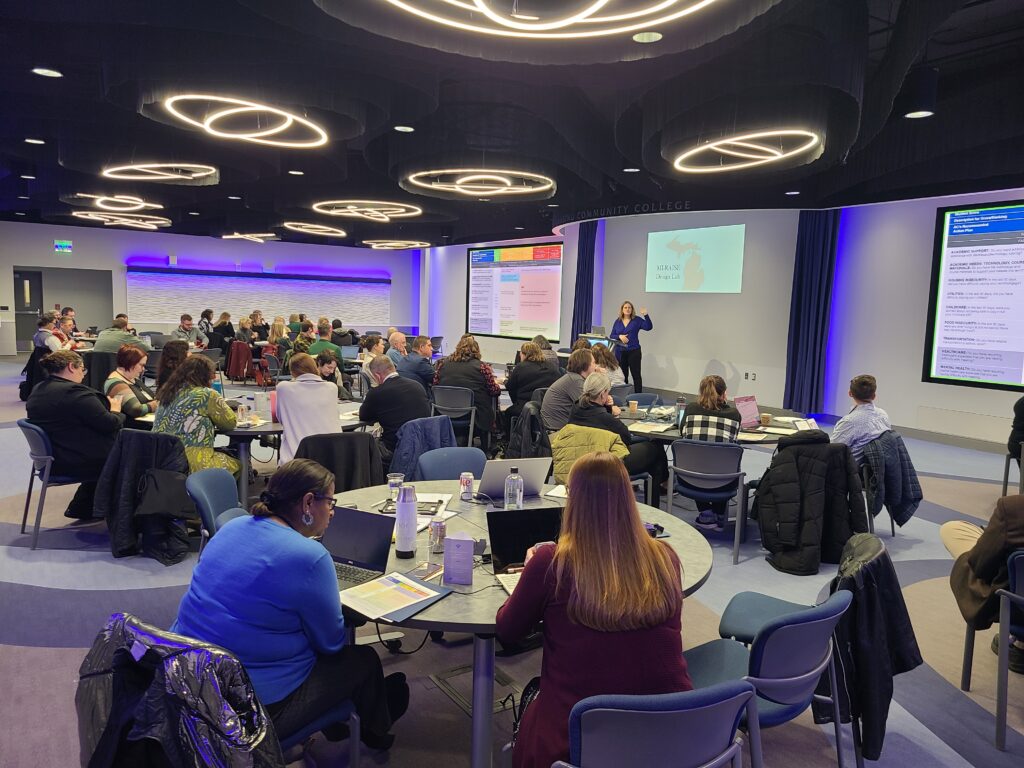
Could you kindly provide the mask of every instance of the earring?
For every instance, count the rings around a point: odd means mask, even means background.
[[[304,512],[301,519],[304,525],[310,526],[314,523],[314,518],[308,508]]]

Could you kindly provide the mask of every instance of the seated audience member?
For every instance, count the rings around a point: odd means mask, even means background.
[[[333,517],[335,484],[334,475],[312,460],[286,462],[273,475],[250,514],[230,521],[210,540],[204,557],[196,566],[171,631],[228,649],[241,661],[279,736],[292,734],[345,701],[353,702],[362,725],[362,741],[374,749],[388,749],[395,738],[387,731],[408,707],[409,689],[402,672],[385,677],[376,651],[370,646],[347,644],[336,573],[330,554],[319,541]],[[345,739],[348,728],[340,724],[323,729],[329,740]]]
[[[396,366],[396,368],[401,364],[406,357],[408,353],[406,346],[407,342],[405,334],[396,331],[389,336],[388,341],[389,347],[386,353]]]
[[[284,464],[293,458],[298,445],[305,436],[320,434],[340,434],[342,430],[337,408],[338,396],[337,387],[331,382],[324,381],[321,377],[315,359],[308,354],[296,354],[291,357],[288,368],[293,380],[278,383],[276,388],[278,418],[284,429],[280,450],[280,463]]]
[[[434,368],[431,362],[432,356],[432,346],[429,338],[425,336],[418,336],[413,339],[411,351],[396,365],[398,372],[404,376],[418,380],[429,393],[433,382]]]
[[[584,381],[583,392],[570,414],[568,424],[601,429],[617,434],[630,451],[623,461],[629,474],[649,473],[652,478],[652,497],[646,503],[659,507],[661,486],[668,478],[668,464],[664,448],[658,443],[647,440],[635,440],[627,426],[617,418],[619,410],[613,403],[610,393],[611,384],[606,374],[596,370]]]
[[[118,313],[120,314],[115,315],[115,319],[123,318],[126,324],[125,330],[134,336],[138,335],[137,331],[132,325],[127,314],[123,313]]]
[[[319,375],[323,381],[329,382],[335,386],[338,400],[353,400],[351,392],[347,386],[351,382],[345,380],[345,376],[339,369],[339,360],[330,349],[323,349],[317,355],[315,359]]]
[[[134,335],[127,330],[128,322],[127,318],[114,318],[113,322],[111,327],[99,332],[93,348],[94,352],[106,352],[116,354],[124,344],[136,346],[147,352],[152,351],[152,347],[142,339]]]
[[[243,342],[252,348],[257,339],[256,335],[252,329],[252,320],[248,317],[242,317],[239,321],[239,326],[235,336],[235,341],[239,341]]]
[[[846,444],[859,464],[866,444],[875,439],[892,428],[887,413],[874,405],[877,385],[875,377],[870,375],[857,375],[850,382],[849,396],[853,399],[855,404],[851,411],[836,423],[831,436],[831,442]]]
[[[65,516],[78,519],[92,518],[95,487],[118,432],[124,424],[120,398],[108,398],[81,383],[86,372],[82,357],[70,350],[60,350],[43,357],[40,363],[47,377],[34,387],[26,403],[27,419],[45,431],[51,442],[54,459],[52,474],[81,478],[84,482],[80,485],[66,511]]]
[[[570,353],[581,349],[592,349],[589,343],[586,339],[578,338],[573,344],[570,349]]]
[[[361,340],[360,344],[360,348],[362,355],[362,363],[365,365],[375,357],[385,355],[384,344],[383,338],[378,335],[370,335]]]
[[[343,325],[340,319],[335,318],[331,323],[332,330],[330,339],[332,343],[340,347],[355,345],[355,337],[352,330],[345,330]]]
[[[728,405],[726,381],[721,377],[714,374],[701,379],[697,401],[688,403],[684,410],[680,427],[681,438],[717,442],[734,442],[738,439],[741,417],[736,407]],[[709,529],[722,529],[726,520],[728,501],[710,502],[697,501],[696,505],[700,513],[696,521],[697,526]],[[676,483],[688,485],[677,478]]]
[[[567,425],[572,408],[582,393],[584,380],[596,370],[594,357],[590,349],[574,351],[569,357],[566,374],[557,379],[548,389],[544,396],[541,408],[541,414],[546,428],[550,431],[556,431]]]
[[[117,367],[109,376],[104,384],[104,393],[109,397],[121,397],[121,412],[129,419],[136,419],[155,412],[158,404],[153,393],[144,383],[144,373],[148,358],[146,352],[133,345],[123,345],[117,354]]]
[[[54,352],[69,348],[56,333],[57,314],[53,312],[44,312],[37,321],[37,330],[33,337],[33,343],[35,348],[45,348],[50,352]]]
[[[295,333],[299,333],[301,329],[301,319],[299,313],[293,313],[289,315],[288,326],[289,331]]]
[[[682,578],[679,558],[667,543],[651,538],[643,525],[623,463],[609,452],[587,454],[576,462],[569,475],[570,497],[564,508],[558,543],[539,543],[526,553],[526,566],[514,591],[496,615],[496,633],[501,642],[516,643],[540,626],[545,640],[541,676],[527,685],[520,711],[520,726],[512,753],[515,768],[544,768],[569,757],[568,717],[573,706],[582,699],[599,694],[652,695],[693,689],[681,644]]]
[[[406,423],[415,419],[430,417],[431,408],[424,389],[418,382],[400,377],[396,371],[393,362],[385,355],[378,355],[367,363],[367,368],[376,385],[365,395],[359,411],[359,419],[370,424],[379,423],[383,431],[381,438],[381,450],[384,466],[389,464],[396,447],[398,430]]]
[[[341,348],[337,345],[332,343],[330,339],[331,335],[331,327],[328,321],[317,325],[318,338],[310,347],[309,354],[315,356],[324,350],[329,350],[334,353],[335,357],[340,360],[341,358]]]
[[[60,314],[61,317],[70,317],[72,320],[72,333],[80,333],[76,320],[76,311],[71,307],[62,307]]]
[[[170,375],[189,355],[188,343],[181,340],[172,340],[165,343],[161,351],[160,358],[157,368],[157,374],[155,387],[157,391],[165,384]]]
[[[213,323],[213,310],[209,308],[202,310],[198,326],[199,330],[205,334],[209,334],[214,330]]]
[[[318,340],[317,328],[309,320],[303,320],[300,325],[300,337],[305,337],[311,346],[314,343]]]
[[[214,364],[205,355],[191,355],[178,366],[157,393],[159,403],[153,431],[176,435],[182,440],[191,472],[213,467],[226,469],[237,476],[241,465],[237,459],[225,453],[215,450],[214,445],[217,430],[230,430],[236,427],[236,417],[221,395],[211,387],[215,374]]]
[[[506,425],[510,427],[513,419],[520,415],[526,403],[530,401],[534,390],[549,387],[561,377],[558,371],[550,366],[543,356],[541,349],[534,342],[524,342],[519,353],[520,361],[514,367],[506,382],[505,386],[512,404],[504,413],[507,420]]]
[[[597,366],[601,370],[608,376],[612,386],[623,385],[625,384],[624,374],[617,359],[612,351],[606,345],[598,344],[590,348],[594,355]]]
[[[194,326],[192,316],[188,314],[183,314],[180,318],[180,324],[171,334],[172,338],[183,340],[200,348],[207,346],[208,342],[208,338],[204,333]]]
[[[1016,402],[1014,406],[1014,416],[1010,434],[1007,445],[1008,452],[1017,460],[1019,469],[1021,465],[1021,445],[1024,440],[1024,397],[1020,397]]]
[[[80,348],[89,346],[75,340],[73,333],[74,322],[73,318],[63,316],[58,319],[57,325],[52,332],[53,334],[60,342],[62,349],[76,350]]]
[[[292,343],[288,334],[287,327],[284,322],[275,321],[271,326],[270,334],[268,339],[269,343],[277,347],[277,355],[279,359],[283,358],[287,351],[291,349]]]
[[[213,331],[220,333],[225,340],[230,340],[234,338],[235,334],[235,329],[231,321],[231,315],[227,312],[222,312],[217,321],[213,326]]]
[[[476,408],[475,425],[485,451],[490,444],[490,435],[494,427],[496,399],[500,394],[501,390],[490,364],[482,362],[480,349],[475,337],[469,336],[461,339],[452,355],[438,362],[434,377],[434,386],[449,386],[470,389],[474,395],[473,404]]]
[[[1024,495],[1011,495],[999,499],[987,524],[983,527],[968,521],[950,521],[942,524],[939,531],[942,542],[955,560],[950,576],[951,588],[959,608],[966,622],[977,630],[986,630],[999,620],[999,598],[995,592],[1010,587],[1006,561],[1013,551],[1024,548]],[[1012,637],[1009,651],[1009,668],[1016,673],[1024,673],[1024,637]],[[992,651],[998,654],[998,635],[993,638]]]
[[[256,340],[267,341],[269,337],[270,329],[270,324],[264,318],[260,310],[255,310],[250,314],[251,328],[256,337]]]
[[[561,366],[557,353],[553,349],[549,341],[542,335],[538,335],[533,338],[533,343],[537,344],[540,349],[545,361],[557,370],[559,370]]]

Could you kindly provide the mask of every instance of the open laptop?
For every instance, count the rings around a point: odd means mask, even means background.
[[[390,553],[395,519],[389,516],[338,506],[331,522],[320,541],[332,556],[338,577],[339,591],[379,577],[385,573]]]
[[[520,572],[508,573],[509,568],[521,568],[525,560],[526,551],[539,542],[556,541],[560,532],[562,506],[540,506],[514,510],[493,510],[487,512],[487,522],[493,569],[496,577],[507,593],[511,594],[519,580]]]
[[[593,326],[591,330],[591,334],[596,335],[605,336],[607,335],[605,326]]]
[[[356,361],[358,358],[360,348],[357,344],[352,346],[345,346],[341,347],[342,361]]]
[[[748,429],[760,426],[760,416],[758,407],[755,396],[740,396],[734,399],[734,403],[740,415],[741,419],[740,425],[742,429]]]
[[[497,504],[502,504],[504,497],[504,483],[512,468],[516,466],[524,481],[524,497],[539,496],[552,464],[552,458],[495,459],[487,461],[476,493],[488,497]]]

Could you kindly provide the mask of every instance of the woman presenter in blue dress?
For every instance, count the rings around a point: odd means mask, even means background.
[[[641,330],[649,331],[653,329],[653,324],[645,308],[640,308],[639,313],[635,312],[634,305],[629,301],[624,301],[621,306],[619,314],[611,330],[611,338],[621,342],[621,346],[616,348],[626,383],[632,378],[634,391],[638,393],[642,391],[642,380],[641,367],[642,351],[638,336]]]

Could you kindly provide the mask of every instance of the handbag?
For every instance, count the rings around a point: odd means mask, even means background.
[[[198,518],[198,513],[194,503],[186,491],[186,475],[175,471],[151,468],[145,471],[140,480],[135,512],[135,517],[154,516],[179,519],[184,518]]]

